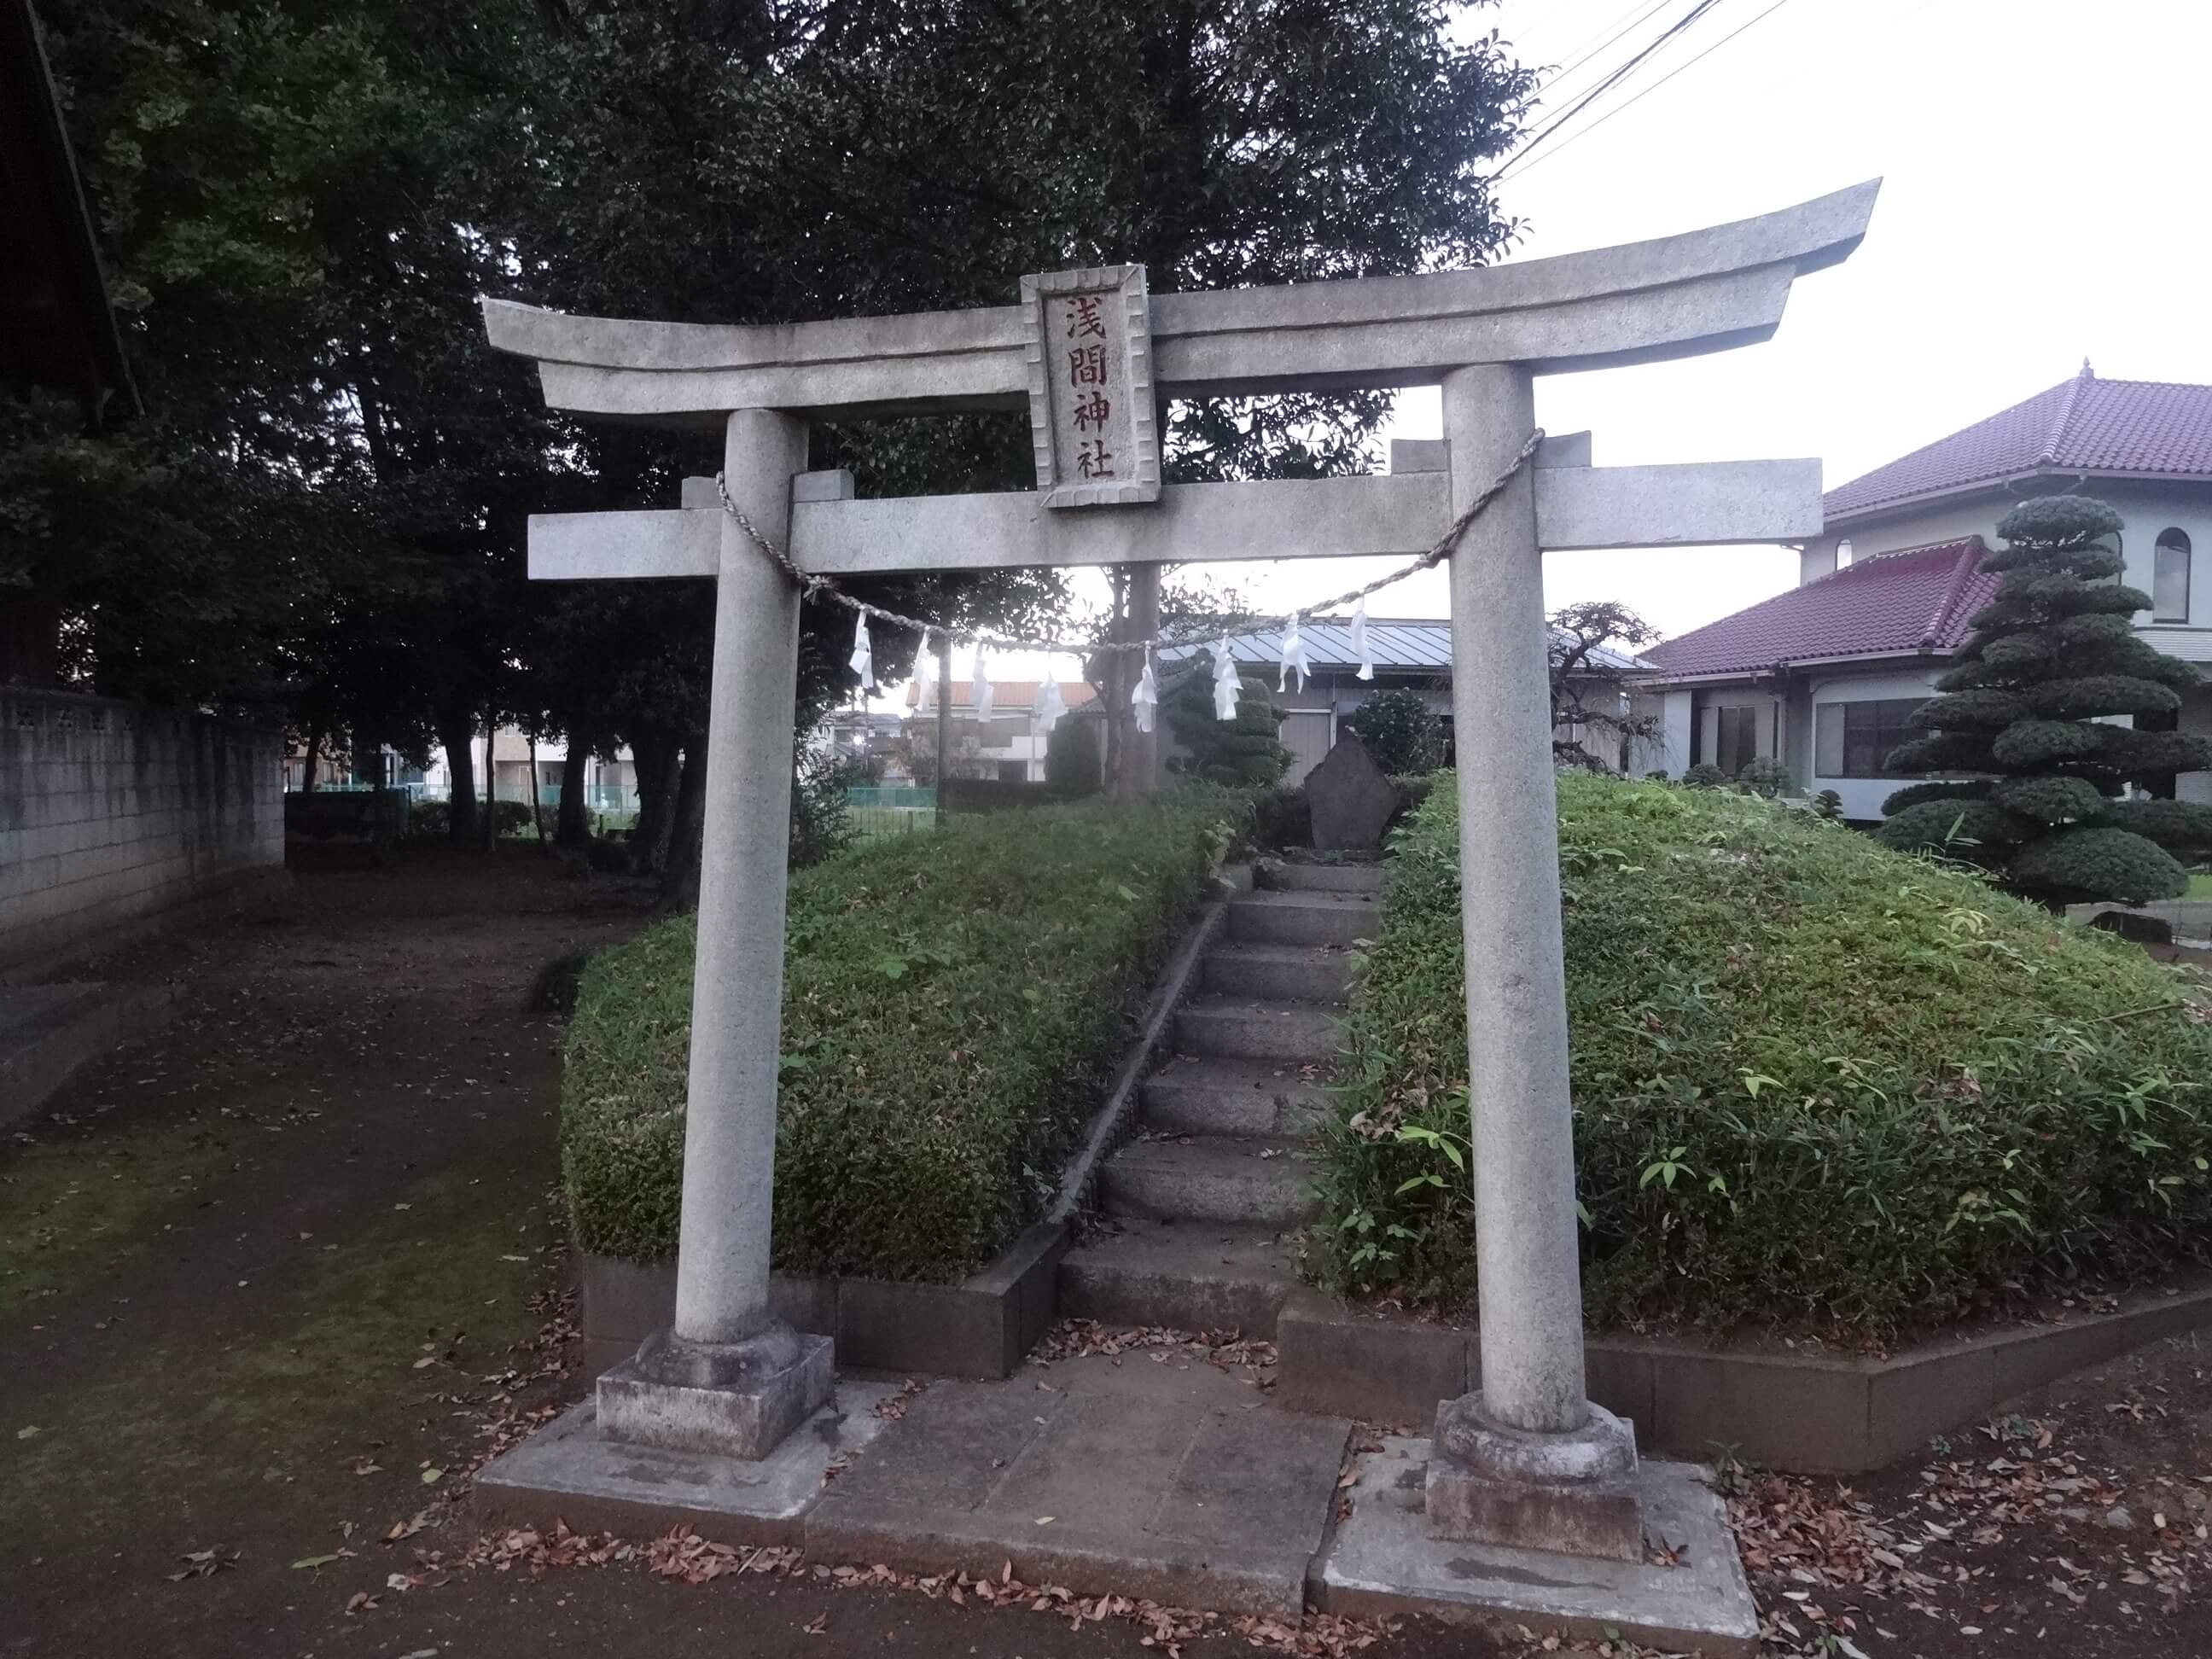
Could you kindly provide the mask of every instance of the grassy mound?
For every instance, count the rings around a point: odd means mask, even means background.
[[[2126,945],[1995,892],[1973,874],[1899,855],[1844,828],[1737,793],[1569,776],[1559,782],[1567,975],[1587,1306],[1594,1322],[1720,1322],[1750,1315],[1883,1334],[2051,1274],[2149,1269],[2212,1244],[2211,1032],[2198,981]],[[1384,927],[1355,995],[1340,1108],[1327,1138],[1319,1272],[1339,1289],[1387,1286],[1456,1304],[1474,1292],[1474,1224],[1462,1155],[1468,1127],[1455,789],[1439,786],[1397,839]]]
[[[790,1271],[927,1280],[954,1279],[988,1261],[1042,1212],[1073,1138],[1122,1051],[1129,1027],[1214,861],[1250,812],[1248,797],[1194,785],[1129,805],[1097,802],[955,820],[943,833],[880,841],[793,877],[789,896],[775,1192],[775,1265]],[[677,1236],[695,929],[687,915],[593,958],[584,974],[565,1051],[562,1087],[562,1175],[576,1237],[586,1249],[641,1261],[672,1255]]]

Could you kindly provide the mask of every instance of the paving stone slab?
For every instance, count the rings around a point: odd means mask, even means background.
[[[1714,1659],[1754,1659],[1758,1648],[1758,1615],[1726,1520],[1724,1504],[1692,1465],[1645,1461],[1639,1472],[1647,1534],[1680,1553],[1674,1566],[1577,1558],[1432,1538],[1421,1503],[1431,1443],[1425,1438],[1390,1437],[1357,1461],[1349,1518],[1340,1520],[1328,1549],[1316,1559],[1308,1591],[1317,1608],[1346,1615],[1420,1614],[1510,1635],[1518,1627],[1603,1639],[1614,1631],[1638,1644],[1674,1652],[1693,1650]]]
[[[1071,1250],[1059,1263],[1059,1300],[1063,1315],[1130,1325],[1163,1325],[1189,1331],[1234,1330],[1247,1337],[1271,1338],[1280,1310],[1297,1284],[1290,1250],[1271,1228],[1191,1221],[1165,1223],[1131,1218],[1116,1232],[1097,1232]]]
[[[1177,1140],[1139,1140],[1120,1150],[1103,1171],[1102,1191],[1108,1211],[1120,1215],[1288,1228],[1316,1218],[1320,1206],[1310,1184],[1312,1171],[1297,1141],[1263,1137],[1196,1136]]]
[[[840,1382],[831,1403],[794,1431],[767,1457],[757,1462],[625,1444],[601,1438],[597,1430],[595,1401],[586,1400],[477,1474],[471,1502],[477,1525],[550,1525],[556,1518],[578,1530],[609,1530],[632,1536],[657,1534],[682,1522],[717,1541],[746,1545],[799,1543],[802,1517],[820,1497],[830,1465],[866,1448],[888,1425],[873,1410],[894,1389],[883,1382]]]
[[[1177,1057],[1143,1083],[1142,1103],[1144,1122],[1157,1132],[1232,1135],[1299,1134],[1316,1126],[1328,1112],[1328,1098],[1316,1073],[1321,1069],[1283,1062],[1189,1055]]]
[[[1110,1590],[1186,1605],[1295,1617],[1302,1606],[1307,1571],[1327,1529],[1349,1421],[1280,1414],[1255,1400],[1218,1406],[1163,1390],[1150,1358],[1131,1357],[1121,1376],[1131,1388],[935,1383],[824,1496],[805,1520],[806,1547],[822,1559],[870,1560],[917,1571],[996,1573],[1010,1561],[1017,1576],[1089,1594]]]

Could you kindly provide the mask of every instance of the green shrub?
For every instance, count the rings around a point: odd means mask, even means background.
[[[1446,737],[1443,721],[1419,694],[1406,689],[1373,692],[1347,717],[1346,723],[1384,772],[1394,775],[1425,775],[1441,766],[1446,756]]]
[[[1769,799],[1778,799],[1794,787],[1794,781],[1786,766],[1778,760],[1767,757],[1759,757],[1747,762],[1737,771],[1735,781],[1739,791]]]
[[[2194,977],[1993,890],[1972,872],[1896,854],[1848,829],[1741,795],[1576,776],[1559,780],[1565,933],[1587,1301],[1595,1323],[1719,1322],[1754,1315],[1881,1335],[2042,1275],[2146,1267],[2212,1249],[2211,1031]],[[1328,1133],[1318,1267],[1333,1286],[1382,1285],[1456,1303],[1474,1291],[1474,1218],[1466,1179],[1405,1127],[1465,1137],[1468,1126],[1455,791],[1440,786],[1395,842],[1383,928],[1355,992],[1339,1110]]]
[[[1274,704],[1263,682],[1239,678],[1236,718],[1224,723],[1215,715],[1213,700],[1214,674],[1210,659],[1170,685],[1158,708],[1168,735],[1182,752],[1168,757],[1169,769],[1203,781],[1227,786],[1262,787],[1279,782],[1294,758],[1279,739],[1285,711]]]
[[[1718,789],[1726,788],[1730,781],[1727,773],[1716,764],[1710,763],[1699,763],[1686,769],[1682,778],[1683,784],[1693,788]]]
[[[1122,1053],[1128,1029],[1216,857],[1250,812],[1246,796],[1192,785],[1129,804],[1099,801],[954,819],[940,835],[878,840],[793,876],[789,893],[775,1186],[775,1262],[785,1270],[908,1279],[954,1279],[985,1262],[1042,1212],[1072,1143]],[[562,1176],[575,1237],[585,1249],[642,1261],[673,1253],[678,1212],[694,927],[686,915],[590,959],[566,1042],[562,1085]]]

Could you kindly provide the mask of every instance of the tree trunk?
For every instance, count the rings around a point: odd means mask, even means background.
[[[496,769],[495,746],[499,712],[494,703],[487,709],[485,771],[483,787],[484,811],[481,828],[482,847],[488,854],[495,849],[497,837],[497,820],[495,784]]]
[[[632,836],[634,872],[641,874],[659,872],[662,866],[672,818],[678,787],[678,742],[673,734],[661,728],[644,728],[629,734],[638,774],[639,820]]]
[[[437,731],[446,755],[451,783],[448,805],[448,836],[453,843],[465,845],[476,839],[477,816],[472,751],[474,720],[471,713],[465,708],[447,708],[437,713]]]
[[[305,751],[302,793],[313,793],[318,787],[320,760],[325,732],[322,726],[317,724],[310,727]]]
[[[550,853],[552,848],[545,834],[539,783],[537,740],[533,731],[528,737],[528,759],[531,790],[530,793],[532,824],[541,853]]]
[[[557,808],[556,844],[563,848],[579,848],[588,842],[590,823],[586,793],[586,782],[592,747],[578,732],[571,732],[562,767],[562,792]]]
[[[681,908],[696,906],[702,850],[705,775],[708,763],[706,733],[698,732],[685,739],[681,776],[671,822],[669,843],[659,889],[659,902],[665,908]]]

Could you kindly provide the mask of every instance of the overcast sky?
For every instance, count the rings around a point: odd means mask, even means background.
[[[2212,2],[2174,0],[1723,0],[1629,81],[1562,129],[1499,185],[1503,209],[1527,222],[1519,258],[1658,236],[1771,210],[1878,174],[1886,180],[1864,245],[1844,264],[1800,280],[1772,341],[1698,359],[1538,380],[1537,418],[1551,432],[1593,428],[1599,465],[1814,455],[1832,486],[2070,376],[2086,355],[2101,376],[2212,383],[2212,217],[2203,185],[2212,139]],[[1670,635],[1702,624],[1793,584],[1796,555],[1778,548],[1548,554],[1547,605],[1600,598],[1627,602]],[[1650,15],[1554,83],[1545,101],[1558,111],[1690,8],[1693,0],[1509,0],[1466,11],[1463,34],[1497,29],[1525,64],[1565,65],[1631,19]],[[1389,561],[1209,567],[1267,609],[1287,609],[1381,574]],[[1375,615],[1443,616],[1447,609],[1442,571],[1376,595]],[[1436,393],[1425,389],[1401,396],[1396,435],[1438,436]]]

